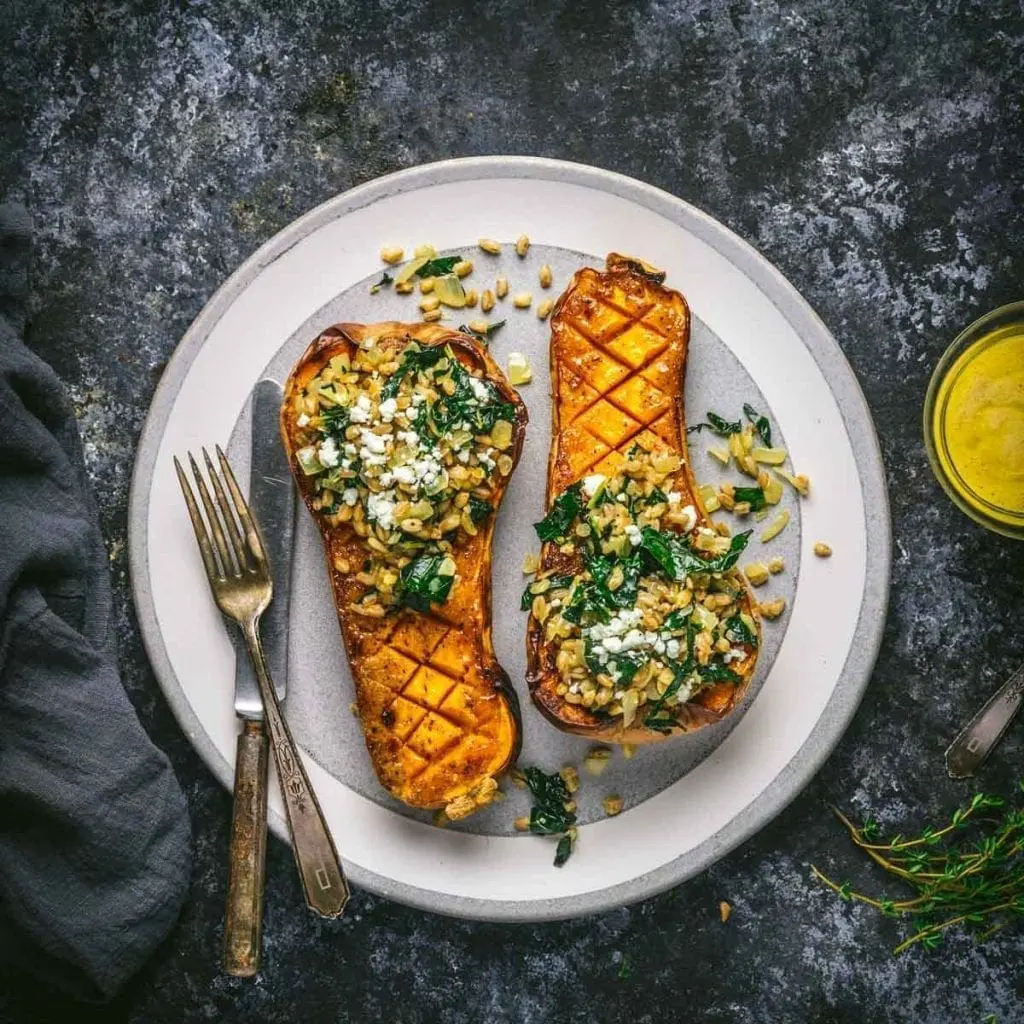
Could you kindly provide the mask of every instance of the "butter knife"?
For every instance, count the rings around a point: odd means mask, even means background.
[[[263,725],[263,707],[253,667],[244,643],[235,633],[236,646],[235,713],[243,721],[237,742],[228,885],[223,952],[223,970],[233,976],[250,977],[258,973],[261,956],[267,822],[267,799],[268,737]],[[263,379],[254,388],[251,406],[251,445],[249,503],[261,531],[273,579],[273,599],[261,619],[262,646],[278,698],[285,699],[287,676],[287,646],[291,571],[295,516],[295,496],[289,464],[280,438],[279,419],[283,391],[275,380]]]

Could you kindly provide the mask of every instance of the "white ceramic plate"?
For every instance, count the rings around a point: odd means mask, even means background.
[[[414,298],[367,291],[379,272],[378,250],[383,243],[430,243],[476,260],[475,283],[501,271],[537,296],[536,271],[542,261],[555,266],[555,295],[578,265],[600,265],[609,250],[635,254],[668,271],[668,283],[684,292],[695,316],[686,404],[693,418],[708,408],[736,416],[743,401],[760,403],[814,489],[809,501],[788,500],[795,519],[770,552],[754,537],[750,555],[784,553],[788,569],[771,587],[788,598],[787,617],[766,627],[766,642],[747,705],[719,728],[646,748],[629,763],[618,755],[606,775],[585,785],[581,800],[581,839],[566,867],[553,869],[551,841],[514,833],[510,822],[527,808],[522,792],[459,829],[440,829],[387,798],[373,780],[357,724],[348,711],[353,696],[315,533],[304,515],[300,518],[295,563],[287,712],[306,755],[306,764],[353,882],[394,899],[446,914],[502,920],[552,919],[596,911],[654,894],[699,872],[766,823],[801,790],[840,738],[867,684],[881,638],[887,602],[890,554],[889,514],[882,465],[870,414],[850,368],[825,326],[778,272],[725,227],[676,198],[634,180],[591,168],[548,160],[494,157],[443,162],[391,175],[334,198],[282,231],[244,264],[210,301],[182,340],[159,385],[140,444],[131,493],[130,533],[133,586],[143,638],[158,679],[185,732],[225,786],[231,787],[237,724],[232,712],[233,648],[212,602],[173,471],[171,455],[230,438],[233,463],[246,472],[249,390],[268,371],[282,379],[310,339],[332,321],[416,317]],[[501,363],[512,348],[531,354],[539,382],[522,389],[532,412],[526,449],[496,525],[495,650],[522,693],[525,762],[551,769],[583,757],[587,743],[555,731],[532,710],[522,681],[524,618],[518,611],[521,554],[537,546],[529,524],[541,516],[550,409],[546,388],[546,329],[534,315],[506,309],[509,324],[491,344]],[[491,262],[473,244],[482,235],[508,241],[525,232],[535,243],[526,262],[509,253]],[[626,798],[627,811],[612,820],[600,816],[600,797],[614,789]],[[691,451],[698,478],[719,480],[700,440]],[[282,803],[272,787],[271,825],[284,836]],[[826,561],[809,553],[815,539],[829,540],[836,553]]]

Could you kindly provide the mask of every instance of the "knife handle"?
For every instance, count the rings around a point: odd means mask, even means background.
[[[246,720],[237,740],[233,811],[229,855],[229,873],[223,949],[223,969],[228,975],[252,978],[260,968],[267,831],[267,795],[268,737],[261,721]]]

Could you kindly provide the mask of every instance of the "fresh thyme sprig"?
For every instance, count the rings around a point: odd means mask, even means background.
[[[878,824],[869,817],[859,829],[839,809],[833,809],[856,845],[878,864],[904,882],[917,894],[905,899],[873,898],[853,890],[849,882],[837,883],[812,864],[813,874],[846,900],[855,900],[872,906],[888,917],[910,917],[914,932],[894,949],[896,955],[918,943],[928,950],[939,945],[946,929],[959,925],[976,932],[980,942],[1024,915],[1024,809],[1006,809],[998,816],[986,816],[983,812],[1004,809],[1004,799],[979,792],[940,829],[927,828],[911,839],[898,834],[885,843]],[[1024,793],[1024,781],[1017,786]]]

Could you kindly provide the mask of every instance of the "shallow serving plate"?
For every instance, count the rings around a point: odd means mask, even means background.
[[[796,469],[813,480],[809,500],[785,499],[794,519],[777,541],[762,547],[756,527],[749,555],[784,554],[788,569],[758,593],[787,596],[787,615],[767,625],[758,673],[743,708],[717,727],[642,749],[628,762],[619,752],[599,780],[583,775],[580,842],[565,868],[554,869],[552,841],[513,832],[512,821],[527,810],[527,795],[507,785],[507,800],[456,828],[442,829],[387,797],[375,782],[351,705],[353,694],[315,529],[300,510],[293,575],[287,714],[352,880],[378,893],[437,912],[496,920],[540,920],[590,913],[648,896],[696,874],[765,824],[801,790],[840,739],[868,682],[882,633],[888,595],[890,526],[883,470],[870,412],[841,349],[808,305],[775,269],[726,228],[681,200],[629,178],[579,165],[539,159],[495,157],[442,162],[388,176],[336,197],[293,223],[252,256],[207,304],[179,345],[157,390],[140,444],[130,502],[131,569],[140,626],[156,675],[181,725],[218,778],[230,788],[237,723],[232,712],[233,648],[212,602],[172,468],[172,454],[226,440],[237,469],[247,474],[249,390],[267,372],[281,380],[313,336],[333,322],[417,318],[416,297],[368,290],[380,275],[380,245],[429,243],[474,259],[477,269],[468,283],[483,289],[501,272],[538,299],[537,268],[552,264],[557,296],[574,270],[616,251],[637,255],[668,271],[668,283],[685,293],[695,318],[685,399],[692,423],[710,409],[735,418],[745,400],[768,414]],[[496,652],[522,694],[525,763],[555,769],[584,759],[588,742],[556,732],[533,710],[525,690],[525,615],[518,611],[522,556],[538,547],[530,524],[543,515],[545,465],[550,437],[546,325],[507,302],[491,316],[509,320],[491,343],[500,364],[513,349],[530,355],[536,382],[521,389],[532,414],[524,454],[497,521],[493,578]],[[486,256],[474,246],[480,236],[510,242],[524,232],[534,241],[527,258]],[[698,480],[736,479],[707,457],[704,437],[692,435],[692,456]],[[624,797],[627,810],[615,818],[602,817],[601,798],[612,791]],[[272,788],[271,825],[286,835],[280,799]],[[825,561],[810,554],[815,540],[829,541],[835,554]],[[453,327],[480,314],[453,312]]]

